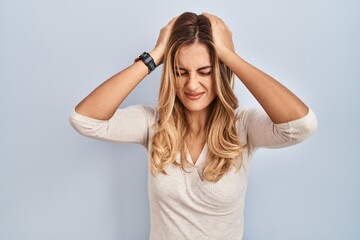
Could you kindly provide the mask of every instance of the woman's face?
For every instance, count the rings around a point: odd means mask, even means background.
[[[215,98],[216,94],[213,88],[212,70],[211,59],[207,47],[203,44],[196,43],[191,45],[182,47],[179,51],[178,58],[178,70],[176,70],[176,95],[189,112],[206,111],[209,105]]]

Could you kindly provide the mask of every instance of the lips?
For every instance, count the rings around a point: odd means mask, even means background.
[[[196,100],[200,98],[204,93],[205,92],[200,92],[196,93],[185,93],[186,97],[192,100]]]

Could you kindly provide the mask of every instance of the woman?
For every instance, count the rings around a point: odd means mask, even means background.
[[[199,15],[192,13],[184,13],[170,21],[161,31],[154,50],[141,56],[139,60],[103,83],[78,104],[71,115],[71,124],[81,134],[101,140],[120,142],[134,142],[143,145],[148,152],[150,173],[148,180],[151,222],[150,239],[241,239],[243,234],[243,212],[250,160],[258,147],[283,147],[298,143],[306,138],[315,130],[317,123],[314,113],[296,96],[274,79],[245,61],[235,53],[231,32],[220,18],[206,13]],[[163,62],[164,64],[157,106],[136,105],[118,109],[125,98],[146,75]],[[238,109],[238,102],[233,90],[233,72],[258,101],[263,109]]]

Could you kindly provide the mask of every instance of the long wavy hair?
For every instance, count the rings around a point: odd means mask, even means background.
[[[173,25],[170,37],[165,52],[163,61],[164,63],[160,86],[158,101],[158,113],[159,118],[154,127],[156,130],[152,139],[150,155],[150,163],[149,167],[150,171],[154,176],[160,172],[166,174],[166,167],[170,164],[180,167],[185,171],[184,167],[190,163],[186,159],[185,145],[184,140],[188,133],[187,110],[176,95],[176,77],[177,59],[179,52],[182,47],[191,45],[197,43],[204,44],[209,51],[213,68],[212,73],[212,80],[216,95],[215,99],[210,104],[210,113],[209,118],[206,124],[206,139],[208,147],[208,151],[202,174],[204,179],[208,181],[216,182],[233,166],[239,168],[238,159],[242,165],[241,151],[243,146],[240,146],[235,124],[236,119],[235,110],[238,106],[238,100],[234,93],[234,81],[233,72],[224,64],[219,59],[216,53],[212,35],[210,20],[205,16],[187,12],[179,16]],[[176,156],[179,151],[181,154],[181,159],[180,163],[176,161]]]

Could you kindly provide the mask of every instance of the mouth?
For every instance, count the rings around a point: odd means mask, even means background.
[[[204,93],[205,92],[201,92],[197,93],[185,93],[185,95],[188,99],[193,100],[198,100]]]

